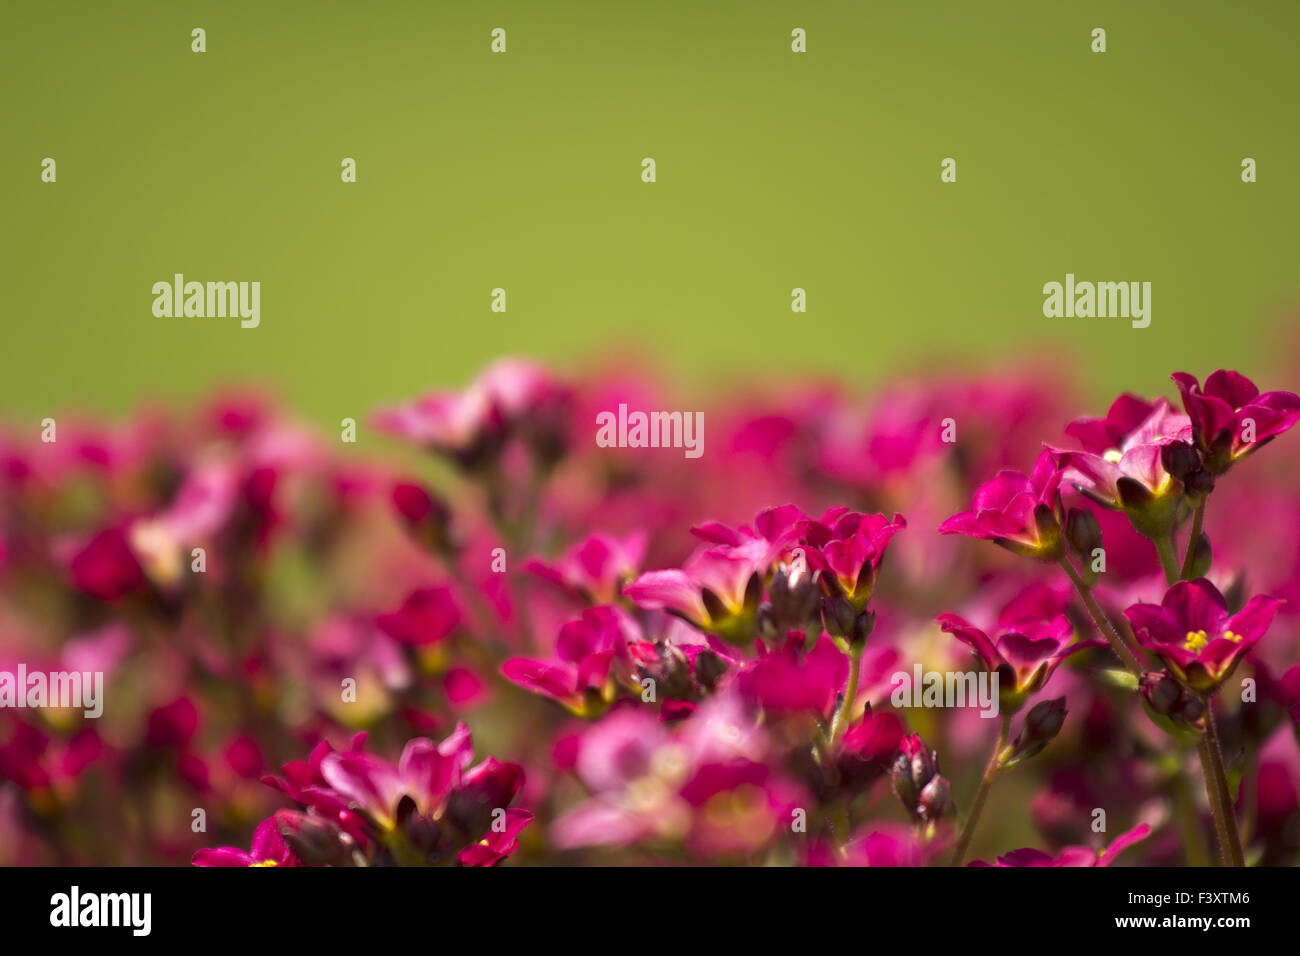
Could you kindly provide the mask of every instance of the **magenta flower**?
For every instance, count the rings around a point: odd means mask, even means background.
[[[901,746],[904,736],[904,727],[896,714],[890,711],[873,712],[868,708],[862,719],[849,727],[842,741],[836,764],[844,784],[856,792],[890,768]]]
[[[1140,644],[1158,656],[1178,678],[1201,693],[1212,693],[1227,679],[1240,661],[1261,639],[1283,601],[1271,597],[1255,596],[1236,615],[1229,615],[1225,598],[1208,580],[1203,578],[1192,581],[1179,581],[1167,590],[1160,605],[1138,603],[1126,609],[1125,613]]]
[[[281,835],[275,816],[264,820],[255,828],[249,852],[236,847],[205,848],[195,851],[192,862],[195,867],[246,867],[299,866],[303,865]]]
[[[1024,618],[1007,627],[995,641],[982,630],[956,614],[946,613],[937,617],[942,629],[972,648],[987,672],[998,673],[1000,705],[1006,713],[1017,711],[1029,696],[1043,688],[1057,668],[1066,658],[1086,648],[1105,646],[1105,640],[1099,638],[1072,642],[1073,626],[1063,614],[1048,618]]]
[[[636,574],[644,557],[648,536],[639,530],[621,538],[603,533],[592,534],[576,545],[560,559],[553,563],[531,558],[524,567],[527,571],[558,586],[574,597],[586,603],[608,604],[617,599],[620,587]]]
[[[1221,369],[1209,375],[1203,389],[1195,376],[1185,373],[1175,373],[1171,377],[1180,390],[1184,407],[1192,423],[1197,447],[1202,451],[1207,468],[1214,474],[1224,473],[1232,465],[1295,425],[1300,418],[1300,397],[1290,392],[1274,391],[1261,394],[1254,382],[1237,372]]]
[[[825,715],[844,685],[848,675],[849,663],[847,658],[827,636],[820,636],[807,653],[803,652],[804,634],[795,632],[781,648],[762,653],[758,659],[746,665],[738,675],[737,686],[742,696],[754,700],[767,711],[774,713],[813,713]]]
[[[995,865],[980,861],[972,861],[969,866],[986,867],[990,866],[1005,867],[1105,867],[1110,865],[1121,852],[1146,838],[1151,832],[1150,826],[1142,824],[1116,837],[1108,847],[1097,850],[1082,846],[1067,846],[1055,857],[1043,851],[1031,848],[1021,848],[998,858]]]
[[[890,822],[872,824],[870,829],[852,835],[840,852],[820,841],[813,843],[806,854],[805,863],[809,866],[885,867],[916,867],[924,865],[944,848],[944,839],[928,839],[916,832],[916,827]]]
[[[474,767],[469,729],[460,723],[441,744],[422,737],[408,741],[396,765],[361,749],[363,737],[354,738],[353,749],[337,752],[322,742],[307,761],[284,766],[285,778],[269,778],[265,781],[308,809],[309,820],[319,817],[330,832],[373,857],[371,862],[416,865],[455,862],[489,866],[517,847],[516,836],[533,814],[508,807],[523,787],[524,775],[521,767],[489,758]],[[309,842],[321,832],[319,826],[295,826],[295,836]]]
[[[867,515],[835,507],[819,521],[803,522],[804,538],[810,546],[807,554],[810,566],[822,572],[822,585],[832,597],[845,596],[859,612],[866,606],[874,590],[877,573],[891,538],[906,527],[906,520],[899,514],[888,520],[883,514]]]
[[[692,533],[700,539],[713,544],[739,547],[749,542],[760,541],[765,542],[773,558],[795,541],[808,517],[795,505],[784,505],[765,509],[757,515],[753,527],[744,525],[737,529],[733,529],[719,522],[705,522],[691,528]]]
[[[612,701],[615,689],[611,680],[611,666],[616,657],[626,659],[629,634],[635,637],[635,627],[623,611],[610,607],[598,607],[585,610],[581,617],[562,626],[556,642],[557,659],[548,661],[525,658],[512,658],[504,662],[500,671],[510,682],[558,701],[577,716],[594,717],[604,712]]]
[[[1130,393],[1124,393],[1115,399],[1104,418],[1077,418],[1064,429],[1068,435],[1077,439],[1086,451],[1100,456],[1113,449],[1118,449],[1155,411],[1157,403],[1147,401]]]
[[[623,594],[640,607],[665,610],[682,618],[700,629],[716,635],[731,643],[744,644],[753,639],[756,613],[763,589],[763,583],[772,559],[772,546],[765,540],[754,538],[737,545],[720,545],[699,551],[689,559],[683,568],[645,572],[624,587]]]
[[[468,768],[471,757],[468,729],[462,723],[441,745],[422,737],[407,743],[396,766],[374,755],[360,751],[332,752],[324,756],[319,768],[330,790],[371,824],[381,842],[397,863],[440,862],[484,839],[500,853],[512,848],[512,841],[492,843],[485,830],[499,834],[517,830],[531,819],[510,823],[505,809],[523,786],[523,770],[515,764],[501,764],[490,758],[476,767]],[[481,859],[482,850],[470,850],[470,859]],[[326,798],[323,803],[331,811],[337,801]],[[318,794],[308,794],[309,805],[315,806]]]
[[[374,418],[379,429],[448,456],[464,467],[474,470],[498,456],[511,434],[518,434],[544,461],[551,462],[564,444],[565,419],[570,393],[537,364],[515,359],[504,359],[488,367],[464,391],[435,393],[406,404],[381,411]]]
[[[377,615],[376,624],[388,636],[401,643],[416,646],[423,646],[439,642],[446,638],[461,623],[461,612],[448,587],[424,587],[411,592],[398,610]]]
[[[1140,528],[1150,523],[1143,518],[1155,510],[1168,511],[1167,519],[1172,520],[1172,507],[1183,490],[1166,469],[1162,456],[1165,446],[1178,442],[1190,442],[1192,435],[1190,418],[1175,411],[1167,401],[1160,399],[1152,404],[1150,413],[1128,432],[1118,435],[1138,406],[1125,404],[1117,416],[1116,422],[1107,424],[1104,429],[1107,435],[1117,434],[1119,442],[1099,452],[1069,450],[1048,446],[1059,467],[1065,470],[1064,479],[1076,482],[1076,487],[1093,500],[1108,508],[1125,510]],[[1087,435],[1090,441],[1098,437],[1096,428]]]
[[[993,542],[1019,554],[1056,561],[1062,553],[1061,532],[1062,509],[1059,490],[1061,472],[1050,451],[1044,450],[1038,457],[1031,475],[1005,469],[975,492],[972,510],[954,515],[943,522],[939,529],[942,534],[961,534]]]
[[[70,557],[69,568],[73,584],[88,595],[103,601],[113,601],[143,587],[146,581],[143,571],[130,545],[127,533],[121,527],[111,527],[98,532],[79,550]]]

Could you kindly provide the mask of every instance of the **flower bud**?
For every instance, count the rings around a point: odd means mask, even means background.
[[[939,775],[937,753],[928,749],[916,733],[903,738],[891,770],[891,784],[893,791],[905,809],[917,820],[930,821],[936,820],[951,803],[951,792],[947,781]]]
[[[1145,673],[1141,680],[1140,687],[1144,697],[1154,712],[1183,724],[1193,724],[1200,720],[1204,713],[1205,705],[1203,701],[1164,671]]]
[[[1103,546],[1101,529],[1094,514],[1086,509],[1071,508],[1068,515],[1065,532],[1067,539],[1075,552],[1089,559],[1095,550]]]
[[[1067,714],[1064,696],[1041,702],[1032,707],[1026,716],[1023,729],[1012,745],[1003,762],[1003,766],[1010,766],[1039,753],[1059,734]]]
[[[779,632],[793,628],[798,629],[805,625],[816,609],[819,591],[814,575],[804,571],[793,571],[783,564],[774,575],[768,591],[772,617]]]
[[[945,778],[936,774],[922,790],[917,805],[917,815],[924,822],[936,822],[952,805],[951,787]]]
[[[284,809],[276,812],[274,819],[282,837],[298,857],[308,866],[331,865],[349,865],[353,843],[352,838],[344,833],[335,822],[313,813]]]
[[[1202,469],[1200,456],[1194,446],[1187,442],[1175,441],[1164,445],[1161,449],[1161,461],[1164,468],[1171,476],[1183,483],[1194,473]]]
[[[727,665],[720,656],[711,650],[706,649],[700,651],[696,656],[694,662],[694,677],[701,687],[708,691],[712,691],[718,681],[726,671]]]

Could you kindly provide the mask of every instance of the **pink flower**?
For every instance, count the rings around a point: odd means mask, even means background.
[[[396,765],[362,750],[324,752],[319,761],[319,774],[326,786],[309,785],[295,789],[299,801],[328,819],[340,819],[340,812],[356,814],[385,857],[401,865],[447,862],[475,844],[491,849],[496,858],[488,860],[483,849],[470,849],[469,858],[476,866],[497,861],[517,846],[514,836],[533,816],[508,815],[507,808],[524,784],[522,767],[489,759],[471,768],[472,752],[468,728],[462,723],[439,745],[424,737],[408,741]]]
[[[386,409],[375,416],[377,428],[453,458],[461,466],[472,470],[487,464],[498,455],[511,435],[518,435],[545,465],[554,462],[565,445],[570,390],[556,383],[540,365],[516,359],[504,359],[485,368],[471,385],[461,392],[444,392],[428,395],[406,405]]]
[[[742,669],[737,679],[737,686],[742,696],[754,700],[768,712],[814,713],[825,715],[846,682],[849,666],[848,659],[827,636],[821,635],[807,652],[803,651],[804,635],[795,631],[781,648],[765,653]]]
[[[1066,470],[1065,479],[1080,482],[1079,489],[1097,502],[1109,508],[1131,510],[1138,507],[1146,507],[1151,500],[1177,495],[1182,489],[1164,467],[1161,454],[1164,446],[1177,442],[1187,442],[1192,438],[1190,418],[1175,411],[1167,401],[1159,399],[1151,407],[1150,413],[1128,432],[1120,435],[1118,442],[1099,453],[1050,448],[1059,466]],[[1107,434],[1119,433],[1121,425],[1116,424],[1107,426]],[[1127,423],[1127,414],[1137,410],[1134,406],[1126,408],[1120,420]]]
[[[1144,400],[1130,393],[1124,393],[1114,400],[1105,418],[1079,418],[1070,423],[1065,430],[1068,435],[1077,439],[1087,452],[1098,455],[1103,455],[1110,450],[1119,448],[1155,411],[1157,403]]]
[[[579,619],[566,623],[561,629],[556,642],[557,659],[548,661],[523,658],[510,658],[501,667],[502,674],[513,683],[556,700],[577,715],[587,717],[600,716],[613,699],[614,689],[611,680],[611,666],[616,657],[626,659],[628,634],[635,633],[635,626],[622,611],[610,606],[587,609]]]
[[[1125,613],[1140,644],[1161,658],[1176,676],[1198,691],[1208,694],[1218,688],[1263,636],[1277,611],[1285,603],[1272,597],[1254,596],[1236,615],[1229,615],[1224,597],[1208,580],[1203,578],[1192,581],[1179,581],[1167,590],[1160,605],[1138,603],[1126,609]]]
[[[1238,372],[1220,369],[1209,375],[1202,390],[1197,378],[1187,373],[1176,373],[1171,376],[1180,391],[1184,407],[1192,423],[1198,448],[1202,451],[1207,468],[1214,474],[1225,472],[1232,465],[1295,425],[1300,418],[1300,397],[1290,392],[1276,391],[1261,394],[1253,382]]]
[[[753,639],[756,613],[763,589],[763,583],[772,559],[772,547],[765,539],[753,538],[736,545],[720,545],[699,551],[682,568],[643,573],[623,588],[623,594],[639,606],[650,609],[663,609],[682,618],[700,629],[716,635],[731,643],[744,644]]]
[[[255,830],[249,852],[230,846],[211,849],[199,849],[193,856],[193,865],[201,867],[243,867],[302,866],[301,862],[292,851],[281,834],[275,818],[271,817],[261,822]]]
[[[969,866],[985,867],[989,866],[1008,867],[1105,867],[1110,865],[1119,854],[1129,847],[1143,840],[1150,834],[1151,828],[1146,824],[1142,824],[1116,837],[1108,847],[1098,850],[1082,846],[1067,846],[1055,857],[1043,851],[1031,848],[1023,848],[999,857],[995,865],[980,861],[972,861]]]
[[[527,571],[560,587],[578,599],[587,603],[608,604],[617,599],[621,585],[636,573],[644,557],[648,536],[639,530],[621,538],[603,533],[594,533],[573,547],[564,557],[553,563],[531,558],[524,567]]]
[[[379,614],[376,618],[376,623],[383,632],[396,641],[407,645],[423,646],[443,641],[461,622],[461,613],[448,587],[424,587],[411,592],[397,611]]]
[[[954,515],[942,523],[938,531],[944,534],[960,534],[991,541],[1022,555],[1055,560],[1063,553],[1060,526],[1062,515],[1059,489],[1061,474],[1050,451],[1045,450],[1039,455],[1031,476],[1005,469],[975,492],[972,510]]]
[[[143,587],[146,582],[143,572],[130,546],[126,532],[121,527],[110,527],[94,535],[70,560],[69,567],[73,584],[87,594],[100,600],[113,601]]]
[[[839,853],[819,840],[811,846],[806,857],[806,864],[810,866],[888,867],[916,867],[924,865],[944,848],[943,839],[929,840],[918,834],[912,826],[887,822],[872,825],[853,835]]]
[[[937,617],[942,629],[971,647],[987,671],[998,674],[1000,703],[1005,712],[1015,712],[1030,695],[1044,687],[1056,669],[1066,658],[1086,648],[1104,646],[1106,642],[1101,638],[1072,642],[1074,625],[1061,613],[1048,617],[1016,617],[1014,613],[1025,606],[1014,601],[999,620],[1000,635],[996,640],[957,614],[946,613]]]
[[[804,540],[811,546],[808,552],[809,566],[822,572],[821,582],[830,597],[844,596],[859,612],[865,607],[874,590],[877,573],[891,538],[906,527],[906,520],[899,514],[888,520],[883,514],[868,515],[834,507],[819,521],[806,521],[802,526]]]

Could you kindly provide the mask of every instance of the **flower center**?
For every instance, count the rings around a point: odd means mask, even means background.
[[[1206,646],[1208,642],[1208,638],[1205,630],[1200,630],[1187,633],[1184,646],[1186,650],[1197,652]]]
[[[1117,449],[1110,449],[1105,452],[1102,457],[1109,462],[1118,464],[1122,459],[1123,456],[1121,451]]]

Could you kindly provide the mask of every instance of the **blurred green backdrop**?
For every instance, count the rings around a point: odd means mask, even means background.
[[[1093,370],[1096,389],[1166,390],[1171,369],[1254,368],[1273,354],[1300,287],[1296,264],[1300,161],[1295,62],[1300,3],[1277,2],[800,2],[695,0],[646,3],[548,2],[50,2],[1,6],[4,369],[0,408],[6,417],[75,408],[121,414],[145,397],[188,398],[230,381],[267,383],[302,412],[330,421],[466,377],[500,353],[529,353],[567,365],[630,339],[694,382],[719,369],[729,379],[822,370],[859,382],[943,355],[974,363],[1055,339],[1069,365]],[[178,271],[193,279],[262,281],[262,327],[244,331],[235,320],[154,318],[150,286]],[[1152,281],[1153,323],[1143,331],[1115,319],[1044,319],[1041,286],[1069,272],[1083,279]],[[790,290],[807,289],[808,315],[791,315]],[[491,28],[507,29],[508,53],[489,52]],[[940,160],[957,158],[958,183],[940,183]],[[490,289],[507,289],[508,313],[489,311]],[[341,158],[357,159],[358,183],[340,182]],[[41,159],[57,159],[58,183],[40,182]],[[1108,52],[1090,52],[1092,28],[1107,29]],[[1242,184],[1240,162],[1257,159],[1259,182]],[[792,28],[807,30],[808,53],[791,53]],[[192,28],[207,30],[207,53],[190,52]],[[644,156],[657,160],[657,183],[640,181]]]

